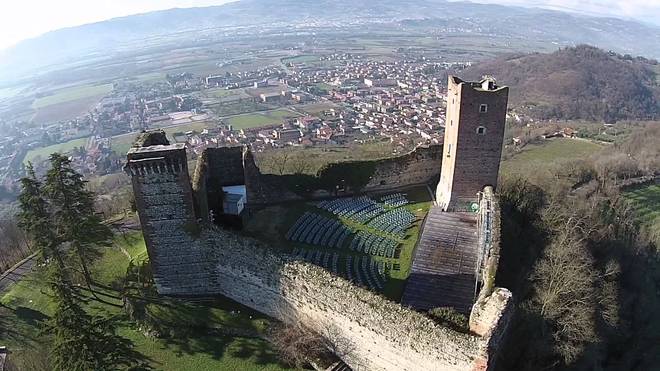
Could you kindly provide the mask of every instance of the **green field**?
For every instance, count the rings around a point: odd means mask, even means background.
[[[119,316],[121,321],[118,333],[132,342],[140,360],[155,370],[284,370],[267,342],[261,339],[268,326],[268,319],[262,315],[226,299],[218,299],[205,305],[188,303],[172,299],[161,299],[148,305],[149,312],[172,336],[153,338],[145,336],[140,329],[126,319],[121,308],[99,302],[88,296],[89,302],[86,308],[89,312],[109,316]],[[28,367],[30,362],[39,354],[44,354],[48,339],[39,333],[43,322],[53,310],[43,275],[40,271],[36,271],[12,287],[0,299],[0,344],[8,346],[12,353],[12,359],[20,366]],[[93,275],[97,281],[106,285],[116,285],[122,281],[130,260],[139,261],[146,259],[146,250],[140,233],[117,236],[113,247],[107,248],[100,259],[94,264]],[[120,306],[122,301],[113,298],[118,292],[103,289],[104,299]],[[244,337],[228,335],[233,332],[241,331]]]
[[[283,119],[301,116],[299,114],[285,109],[277,109],[279,110],[261,113],[254,113],[236,116],[226,119],[227,123],[233,126],[234,130],[252,128],[282,123]]]
[[[62,143],[56,144],[51,146],[38,148],[28,151],[23,161],[26,165],[28,161],[42,161],[47,159],[53,153],[67,153],[73,149],[78,147],[85,146],[88,138],[81,138]]]
[[[111,147],[114,152],[121,155],[125,155],[132,146],[135,140],[139,134],[137,133],[133,133],[114,137],[111,140]]]
[[[100,85],[84,85],[58,90],[53,94],[38,98],[33,102],[32,107],[35,109],[39,109],[58,104],[70,102],[86,98],[105,95],[109,93],[113,90],[113,84],[104,84]]]
[[[631,203],[638,217],[641,224],[647,228],[653,238],[660,244],[660,185],[656,184],[654,185],[644,186],[626,191],[624,195]]]
[[[312,103],[296,107],[301,111],[302,111],[311,115],[318,115],[325,111],[332,109],[338,110],[339,106],[333,103],[329,102],[320,102],[318,103]]]
[[[307,211],[323,215],[330,218],[336,218],[335,216],[306,202],[291,202],[284,207],[278,206],[268,207],[257,212],[251,217],[246,229],[247,233],[265,241],[272,246],[280,246],[285,252],[292,252],[295,248],[332,253],[337,251],[341,254],[338,265],[340,271],[343,272],[345,268],[345,260],[347,256],[358,256],[362,255],[346,248],[339,250],[301,243],[288,241],[284,236],[292,225]],[[410,272],[414,250],[423,220],[432,205],[432,201],[427,189],[423,187],[405,191],[411,203],[403,207],[418,217],[402,239],[371,229],[364,224],[358,223],[345,218],[339,218],[341,222],[355,232],[365,231],[395,239],[400,243],[400,255],[398,259],[390,259],[383,257],[371,256],[373,260],[399,264],[401,269],[390,271],[383,294],[393,300],[399,300],[403,292],[404,284]],[[377,201],[378,196],[372,198]]]
[[[514,176],[535,177],[548,175],[568,161],[578,159],[587,158],[603,149],[603,145],[594,143],[586,140],[559,138],[558,139],[548,140],[540,144],[532,144],[527,146],[520,152],[502,162],[501,167],[501,175],[508,176]]]
[[[248,97],[244,89],[233,89],[217,88],[213,88],[205,91],[206,96],[220,99],[221,98],[235,97],[237,98],[244,97]]]
[[[300,56],[287,57],[282,59],[282,63],[292,63],[296,64],[297,63],[301,63],[318,62],[319,60],[319,56],[311,55],[298,55]]]
[[[210,122],[202,121],[192,122],[187,124],[179,125],[171,127],[163,128],[165,132],[171,140],[175,133],[184,133],[189,131],[198,132],[198,133],[211,126]]]

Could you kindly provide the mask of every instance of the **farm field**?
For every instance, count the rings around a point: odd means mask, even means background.
[[[657,184],[640,187],[626,191],[623,194],[630,202],[636,213],[641,224],[646,227],[658,244],[660,241],[660,185]]]
[[[97,315],[118,316],[120,323],[118,333],[133,344],[137,360],[146,364],[146,369],[165,370],[279,370],[286,369],[278,363],[276,353],[270,348],[268,343],[260,338],[268,326],[269,320],[262,315],[226,299],[220,299],[204,305],[189,303],[172,299],[160,299],[146,306],[149,312],[162,329],[177,336],[158,338],[148,337],[126,318],[121,306],[117,307],[99,302],[90,296],[86,310]],[[0,297],[0,342],[12,349],[12,359],[20,366],[30,366],[35,359],[46,355],[47,337],[38,335],[43,323],[52,313],[53,309],[41,271],[35,271]],[[139,262],[146,259],[146,251],[141,233],[131,233],[125,237],[117,236],[114,245],[104,251],[100,259],[94,264],[93,275],[98,282],[111,286],[122,282],[130,261]],[[121,300],[113,299],[118,293],[112,290],[102,289],[105,299],[115,304],[121,304]],[[243,337],[228,335],[233,329],[246,333]]]
[[[598,152],[604,148],[603,145],[584,140],[561,138],[546,141],[541,144],[532,144],[527,146],[520,152],[505,160],[501,164],[500,176],[517,176],[528,177],[532,180],[537,176],[541,177],[550,174],[552,170],[556,169],[568,161],[577,159],[586,158]]]
[[[315,103],[312,103],[299,106],[296,107],[298,110],[306,113],[312,115],[318,115],[325,111],[332,109],[337,109],[340,107],[334,103],[328,102],[319,102]]]
[[[278,109],[273,111],[260,113],[251,113],[232,117],[226,120],[227,123],[232,125],[235,130],[240,129],[244,129],[277,124],[281,123],[284,119],[292,117],[297,117],[301,115],[287,109]]]
[[[46,147],[37,148],[29,151],[24,158],[23,163],[27,164],[28,161],[41,161],[45,160],[53,153],[66,153],[78,147],[85,146],[88,138],[81,138],[73,140],[67,142],[53,145]]]
[[[225,99],[232,98],[237,99],[250,97],[245,91],[245,89],[231,89],[217,88],[213,88],[207,90],[204,92],[206,96],[218,99]]]
[[[103,84],[99,85],[85,85],[58,90],[53,94],[38,98],[33,102],[32,107],[35,109],[41,109],[52,105],[70,102],[91,97],[99,97],[110,93],[113,89],[113,84]]]
[[[112,150],[116,153],[120,155],[125,155],[132,146],[135,140],[139,134],[137,133],[131,133],[129,134],[125,134],[118,136],[113,137],[110,142]]]
[[[299,63],[303,63],[314,62],[319,61],[319,56],[311,55],[297,55],[299,56],[294,56],[290,57],[282,58],[282,63],[295,63],[293,64]]]

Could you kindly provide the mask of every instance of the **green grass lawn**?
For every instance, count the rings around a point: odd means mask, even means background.
[[[516,176],[531,177],[550,174],[555,169],[561,166],[565,162],[576,159],[586,158],[598,152],[603,149],[603,145],[584,140],[563,138],[559,138],[546,141],[540,144],[532,144],[527,146],[520,152],[514,155],[501,163],[501,175],[508,176]]]
[[[336,109],[340,108],[336,104],[328,102],[321,102],[308,104],[301,106],[297,106],[300,110],[311,115],[318,115],[325,111],[333,108]]]
[[[149,312],[168,336],[161,338],[147,337],[132,323],[125,316],[115,291],[102,289],[100,295],[115,306],[102,303],[91,298],[86,308],[89,312],[101,315],[119,316],[120,322],[118,333],[132,342],[141,360],[146,362],[155,370],[285,370],[278,362],[276,355],[267,342],[261,339],[269,323],[269,319],[262,315],[227,299],[219,298],[203,305],[162,298],[147,306]],[[20,366],[29,367],[30,360],[49,344],[47,337],[39,334],[43,323],[53,311],[48,289],[41,271],[37,270],[21,281],[11,287],[9,291],[0,297],[0,344],[7,345],[12,352],[12,358]],[[108,285],[112,285],[122,281],[130,261],[138,262],[147,258],[144,242],[140,233],[130,233],[124,236],[118,235],[112,247],[105,249],[99,260],[95,262],[92,271],[97,282]],[[242,336],[230,335],[237,330],[241,331]]]
[[[205,95],[212,98],[222,99],[225,98],[234,97],[239,98],[248,96],[245,91],[245,89],[234,89],[216,88],[212,88],[205,91]]]
[[[33,102],[32,106],[34,109],[38,109],[57,104],[64,103],[95,96],[102,96],[110,93],[113,89],[113,84],[102,84],[100,85],[84,85],[62,89],[55,91],[53,94],[38,98]]]
[[[205,129],[210,127],[212,124],[206,121],[196,121],[191,123],[165,128],[163,129],[169,137],[172,142],[173,140],[173,135],[176,133],[184,133],[190,131],[198,132],[199,133]]]
[[[87,138],[81,138],[66,142],[45,147],[38,148],[28,151],[23,161],[26,165],[28,161],[33,161],[38,160],[40,161],[47,160],[50,154],[57,152],[58,153],[66,153],[77,147],[84,147],[86,144]]]
[[[298,55],[300,56],[287,57],[282,59],[282,63],[306,63],[319,61],[319,56],[311,55]]]
[[[652,185],[644,186],[626,191],[623,195],[630,201],[638,216],[640,223],[648,229],[652,237],[660,244],[660,185]]]
[[[231,117],[225,121],[232,125],[235,130],[251,128],[282,123],[286,118],[292,118],[300,115],[296,113],[285,109],[279,109],[274,111],[259,113],[253,113]]]

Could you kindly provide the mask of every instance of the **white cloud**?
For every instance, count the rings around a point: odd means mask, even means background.
[[[37,36],[52,30],[105,20],[111,18],[157,10],[168,9],[176,7],[183,8],[189,7],[217,5],[229,2],[231,0],[3,0],[0,4],[0,50],[24,39]]]

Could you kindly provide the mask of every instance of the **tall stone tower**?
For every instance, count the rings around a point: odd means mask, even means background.
[[[485,186],[496,187],[501,157],[508,99],[508,87],[498,87],[494,79],[488,77],[479,82],[467,82],[450,75],[448,81],[447,107],[441,176],[436,192],[437,203],[445,211],[460,211],[469,210]]]
[[[133,190],[147,250],[149,255],[155,283],[160,294],[187,295],[205,294],[210,289],[212,278],[212,269],[207,266],[210,261],[207,249],[201,248],[195,241],[199,231],[194,208],[194,198],[189,176],[185,146],[181,144],[169,145],[163,133],[144,133],[142,143],[138,142],[140,147],[133,148],[128,152],[125,170],[132,179]]]

